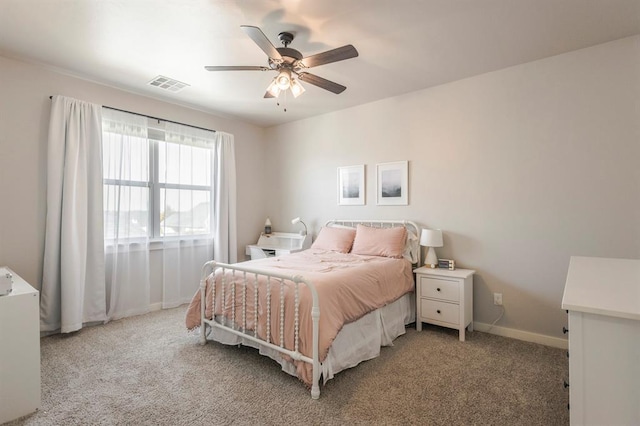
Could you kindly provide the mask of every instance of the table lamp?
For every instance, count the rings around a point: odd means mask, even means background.
[[[306,225],[303,221],[302,222],[300,217],[297,217],[291,220],[292,225],[293,224],[302,223],[302,224],[304,227],[304,231],[301,231],[301,235],[307,235],[307,229]]]
[[[421,233],[420,245],[428,248],[424,263],[432,268],[436,268],[438,264],[437,256],[435,251],[435,247],[443,247],[443,242],[442,231],[438,229],[434,230],[428,229],[423,229]]]

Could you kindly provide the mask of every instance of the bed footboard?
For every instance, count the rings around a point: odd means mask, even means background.
[[[206,344],[206,326],[221,329],[261,346],[266,347],[281,353],[296,361],[304,362],[312,365],[311,398],[318,399],[320,395],[319,383],[321,367],[319,360],[319,324],[320,312],[318,294],[313,284],[302,277],[279,274],[237,264],[226,264],[213,261],[203,264],[200,285],[200,319],[200,344]],[[309,289],[312,299],[311,315],[312,327],[312,357],[306,356],[300,352],[300,314],[299,310],[300,298],[300,285]],[[294,309],[287,317],[293,315],[294,332],[292,348],[285,348],[285,302],[285,285],[293,285]],[[214,277],[219,270],[222,283],[219,287],[220,296],[220,312],[215,311],[216,287],[215,282],[211,288],[213,304],[211,319],[207,318],[206,302],[207,298],[207,278],[213,273]],[[266,330],[261,337],[258,328],[258,304],[259,297],[266,301]],[[233,284],[228,289],[224,281],[229,273],[234,277]],[[279,330],[270,330],[272,322],[279,324]],[[233,302],[228,308],[225,302],[229,296]],[[278,309],[271,309],[273,300],[277,301]],[[247,318],[249,311],[253,311],[253,318]],[[267,282],[265,286],[258,285],[259,281]],[[278,337],[277,341],[271,339],[272,334]],[[225,292],[232,292],[225,297]]]

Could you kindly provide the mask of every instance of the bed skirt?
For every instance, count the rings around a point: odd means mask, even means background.
[[[393,302],[366,315],[354,322],[345,325],[338,334],[332,344],[324,361],[321,365],[323,385],[341,371],[353,367],[362,362],[379,356],[381,346],[393,346],[393,340],[405,333],[405,326],[416,321],[415,292],[410,292]],[[219,328],[208,328],[207,339],[228,345],[236,345],[240,344],[258,349],[260,354],[271,358],[280,364],[283,371],[293,376],[297,376],[295,365],[283,358],[281,353],[266,347],[261,346],[251,341]]]

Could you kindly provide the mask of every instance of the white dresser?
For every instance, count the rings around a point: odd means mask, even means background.
[[[561,308],[568,310],[570,420],[572,425],[640,425],[640,260],[571,257]]]
[[[39,307],[39,293],[19,276],[11,271],[13,278],[13,291],[7,296],[0,296],[0,424],[34,412],[40,407],[41,398]],[[0,273],[4,274],[7,268],[0,268]]]

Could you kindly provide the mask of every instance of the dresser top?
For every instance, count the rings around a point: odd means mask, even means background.
[[[34,288],[22,278],[9,268],[5,266],[0,266],[0,274],[5,274],[8,272],[12,274],[13,278],[12,292],[5,296],[0,296],[0,299],[25,294],[38,294],[38,290]]]
[[[640,260],[628,259],[617,259],[586,257],[577,257],[573,256],[570,261],[562,302],[563,309],[630,319],[640,320]]]

